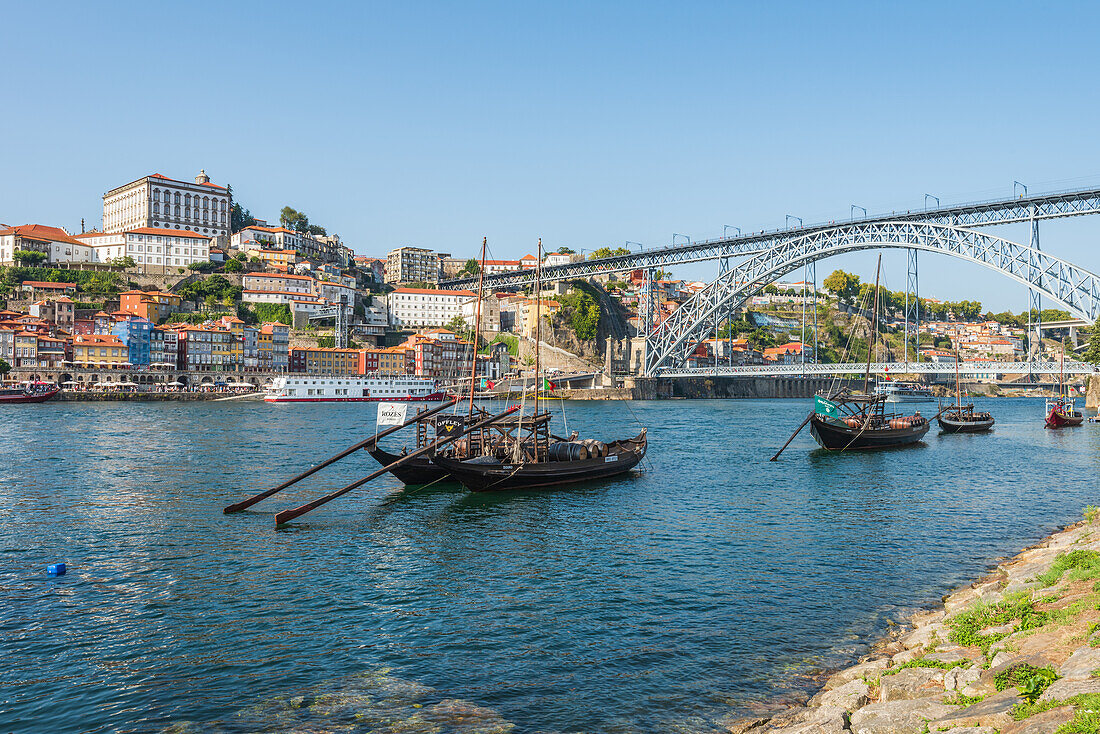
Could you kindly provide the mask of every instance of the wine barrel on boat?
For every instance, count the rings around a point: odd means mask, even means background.
[[[549,447],[549,459],[552,461],[576,461],[588,459],[590,454],[588,448],[584,442],[564,442],[551,443]]]

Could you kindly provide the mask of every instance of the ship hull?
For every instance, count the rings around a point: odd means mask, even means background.
[[[53,398],[59,394],[60,389],[55,389],[44,393],[38,394],[6,395],[0,395],[0,404],[20,404],[43,403]]]
[[[447,477],[448,472],[425,456],[416,458],[389,472],[405,485],[422,485],[442,481]],[[395,454],[381,449],[376,446],[365,450],[380,464],[385,467],[402,458],[403,454]]]
[[[900,447],[920,442],[929,429],[930,424],[926,421],[919,425],[900,428],[874,429],[863,430],[834,423],[830,420],[814,415],[810,422],[811,433],[820,446],[828,450],[874,450]]]
[[[645,455],[647,444],[644,433],[633,439],[608,443],[609,452],[607,456],[574,461],[551,461],[515,464],[503,462],[493,463],[466,462],[439,456],[433,457],[433,461],[449,473],[471,491],[482,492],[546,488],[610,478],[633,469]]]
[[[377,396],[355,397],[289,397],[274,395],[268,395],[264,397],[265,402],[276,403],[297,403],[338,402],[342,403],[353,402],[440,402],[448,398],[442,391],[421,396],[410,395],[406,396]]]
[[[955,420],[941,416],[937,420],[941,429],[946,432],[951,433],[973,433],[986,432],[991,430],[994,424],[994,419],[991,418],[982,420],[966,421]]]

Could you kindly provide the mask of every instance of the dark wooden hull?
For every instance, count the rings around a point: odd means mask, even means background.
[[[1083,423],[1084,415],[1080,413],[1069,414],[1061,411],[1051,410],[1048,414],[1045,420],[1045,427],[1054,429],[1079,426]]]
[[[937,418],[940,428],[944,431],[950,433],[973,433],[986,432],[992,429],[995,422],[993,418],[974,420],[960,420],[954,419],[946,415],[942,415]]]
[[[518,464],[465,462],[440,456],[433,457],[433,461],[469,489],[476,492],[514,490],[549,487],[605,479],[627,472],[636,466],[644,456],[647,448],[647,440],[643,431],[637,438],[609,443],[609,456],[573,461],[550,461]]]
[[[930,429],[930,423],[926,421],[919,425],[900,428],[870,429],[862,430],[835,423],[831,420],[815,415],[810,420],[811,434],[822,447],[828,450],[871,450],[893,448],[918,443]]]
[[[420,485],[443,481],[448,473],[425,456],[413,459],[405,464],[389,472],[405,485]],[[387,466],[401,458],[404,454],[395,454],[381,449],[376,446],[366,449],[371,456],[383,466]]]

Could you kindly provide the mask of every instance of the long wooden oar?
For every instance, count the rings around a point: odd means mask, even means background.
[[[304,505],[278,513],[275,517],[276,525],[283,524],[325,504],[330,501],[414,459],[453,441],[460,437],[456,435],[440,439],[406,455],[394,462],[343,488]],[[503,412],[486,418],[468,427],[465,432],[469,433],[503,418],[519,409],[519,406],[512,406]]]
[[[224,514],[229,514],[241,511],[310,476],[325,467],[342,459],[359,450],[376,443],[381,439],[412,424],[438,413],[458,403],[458,398],[454,398],[439,406],[419,414],[399,425],[388,428],[377,433],[369,438],[350,447],[276,487],[262,492],[240,502],[230,505],[223,510]]]
[[[789,445],[800,432],[809,422],[814,415],[814,411],[810,411],[810,412],[802,423],[798,427],[783,446],[776,453],[769,461],[776,461],[780,455]]]

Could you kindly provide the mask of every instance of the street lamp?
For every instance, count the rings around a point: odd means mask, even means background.
[[[730,229],[736,229],[739,237],[743,234],[741,228],[733,225],[724,224],[723,227],[723,238],[727,237],[726,236],[726,232]]]
[[[855,204],[850,204],[850,212],[853,222],[855,218],[854,213],[856,209],[862,210],[864,218],[868,218],[868,213],[866,208]]]
[[[644,245],[641,243],[629,241],[625,241],[625,247],[629,250],[631,245],[637,245],[640,251],[644,249]]]
[[[677,237],[684,237],[687,242],[685,243],[691,245],[691,238],[686,235],[677,233],[673,233],[672,242],[675,247]]]
[[[1014,180],[1013,195],[1015,199],[1017,189],[1022,188],[1023,190],[1024,197],[1027,197],[1028,193],[1028,189],[1026,185],[1018,181]]]
[[[930,198],[936,201],[937,208],[940,208],[940,199],[937,197],[927,193],[924,193],[924,207],[927,212],[928,207],[927,204]]]
[[[791,220],[798,220],[800,229],[803,225],[803,221],[802,218],[795,216],[787,214],[785,221],[785,227],[789,229],[789,224]]]

